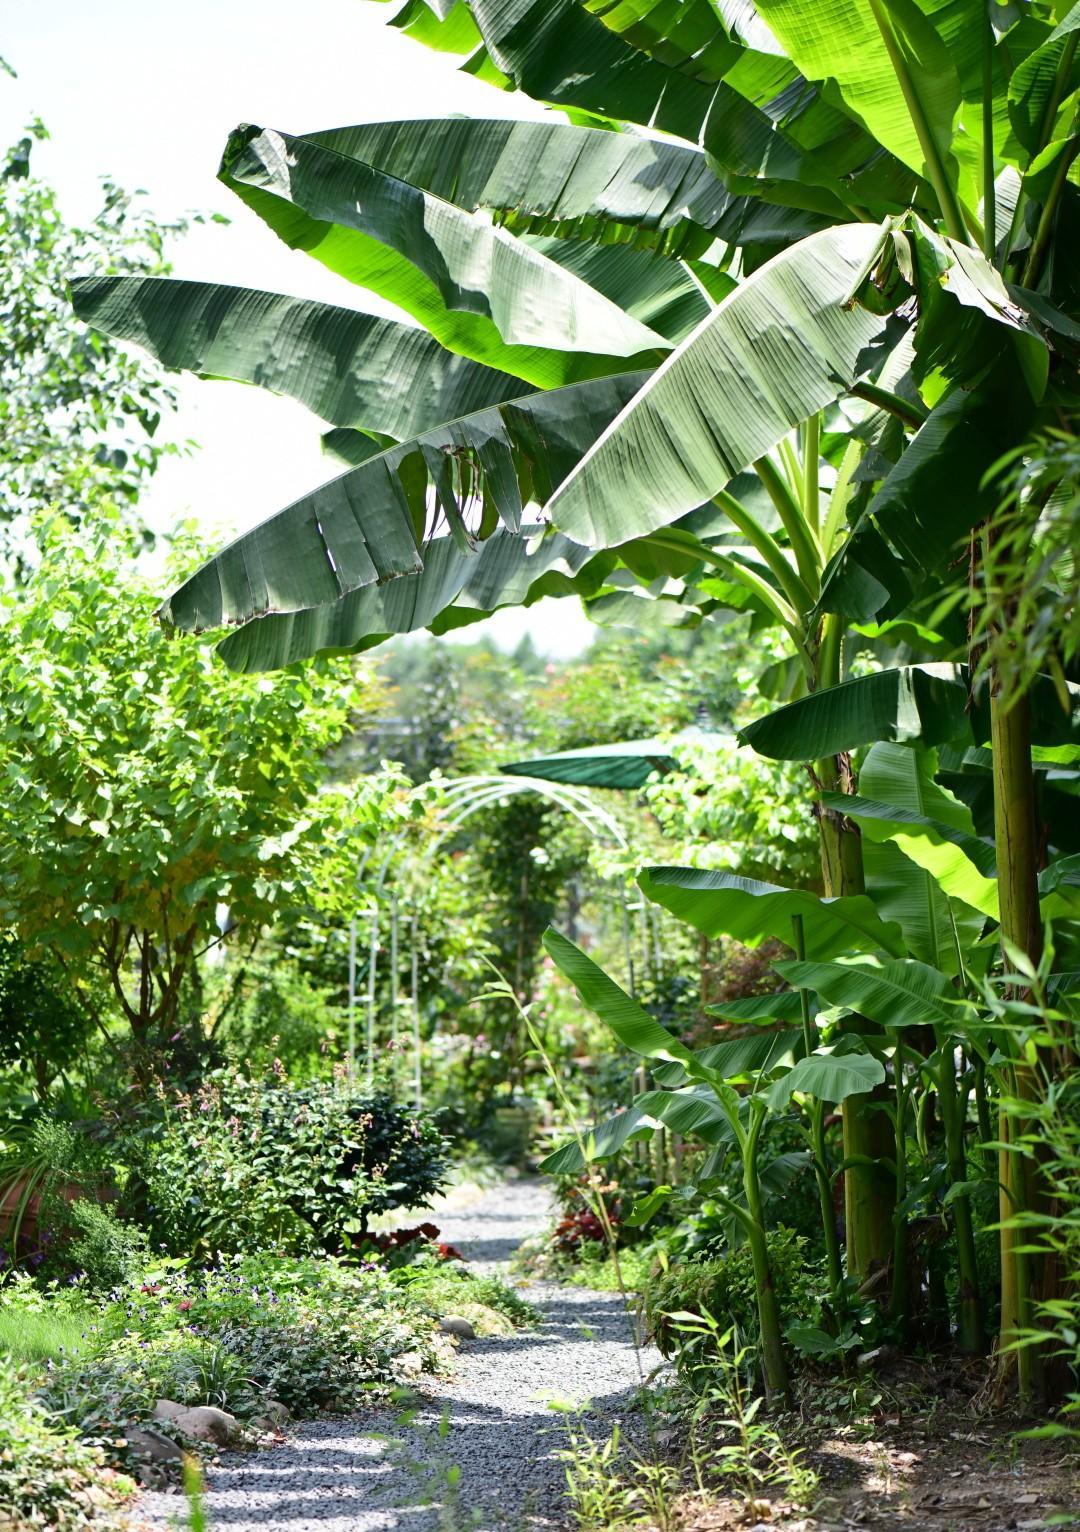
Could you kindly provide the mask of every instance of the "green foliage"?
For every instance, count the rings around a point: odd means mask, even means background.
[[[72,319],[66,284],[74,271],[91,269],[123,274],[141,271],[166,272],[165,239],[184,232],[185,222],[158,223],[137,198],[106,179],[103,209],[87,228],[66,223],[54,189],[31,173],[32,146],[49,135],[39,120],[9,152],[0,185],[0,519],[0,564],[13,576],[25,575],[36,561],[34,520],[51,506],[74,525],[93,527],[117,519],[152,542],[137,509],[138,496],[170,448],[156,440],[162,416],[172,409],[176,398],[161,368],[140,359]]]
[[[114,1208],[81,1197],[65,1207],[65,1216],[60,1226],[64,1240],[62,1260],[83,1275],[89,1289],[111,1290],[134,1280],[149,1262],[149,1242],[145,1231],[118,1218]],[[49,1204],[43,1203],[43,1216],[48,1216]]]
[[[0,1067],[7,1066],[29,1074],[40,1096],[46,1095],[55,1077],[70,1067],[84,1050],[92,1027],[90,1016],[65,993],[64,973],[56,964],[29,961],[22,955],[20,944],[8,934],[0,937]]]
[[[342,1251],[357,1243],[372,1216],[392,1208],[421,1206],[440,1189],[447,1172],[446,1142],[431,1118],[400,1105],[385,1093],[368,1097],[338,1080],[294,1088],[277,1079],[251,1079],[233,1068],[211,1072],[191,1094],[162,1092],[122,1147],[134,1170],[130,1193],[155,1242],[176,1255],[275,1249],[285,1252]]]
[[[2,600],[0,674],[0,811],[10,831],[0,850],[0,912],[23,944],[25,956],[64,965],[72,997],[97,1020],[108,1020],[96,975],[103,974],[142,1054],[167,1047],[176,1030],[180,994],[200,949],[221,940],[217,908],[227,905],[232,926],[254,933],[291,900],[336,902],[357,843],[394,812],[391,784],[382,777],[348,794],[326,788],[325,750],[339,739],[356,710],[368,707],[377,695],[368,678],[321,671],[235,685],[199,645],[175,645],[152,633],[153,585],[131,571],[131,546],[118,532],[92,547],[55,520],[42,528],[43,558],[23,588]],[[190,560],[192,543],[181,536],[173,558]]]
[[[513,1287],[495,1275],[479,1275],[460,1265],[450,1265],[441,1261],[423,1260],[416,1264],[401,1267],[394,1276],[402,1286],[411,1303],[437,1318],[448,1313],[459,1313],[461,1303],[480,1305],[504,1316],[516,1326],[533,1326],[538,1320],[537,1310]]]
[[[756,1348],[760,1340],[754,1266],[749,1246],[743,1245],[721,1256],[679,1262],[649,1278],[640,1296],[649,1331],[664,1354],[673,1357],[681,1369],[691,1371],[703,1364],[700,1344],[687,1344],[670,1316],[687,1313],[709,1315],[722,1330],[733,1326],[748,1345]],[[805,1239],[780,1225],[768,1234],[769,1262],[781,1306],[784,1312],[801,1312],[809,1305],[815,1289],[816,1273],[807,1260]]]
[[[122,1512],[124,1503],[134,1494],[133,1481],[106,1468],[102,1453],[78,1440],[76,1433],[45,1409],[35,1397],[30,1377],[17,1369],[7,1357],[0,1354],[0,1517],[14,1528],[48,1527],[58,1532],[79,1532],[92,1527],[98,1532],[121,1532],[129,1524]]]
[[[245,1419],[257,1413],[262,1400],[272,1396],[300,1415],[326,1408],[356,1409],[376,1390],[386,1391],[397,1381],[396,1357],[415,1350],[427,1366],[435,1366],[432,1324],[389,1277],[377,1271],[348,1268],[332,1260],[305,1261],[265,1255],[236,1258],[214,1270],[185,1274],[169,1267],[151,1269],[98,1313],[92,1327],[93,1349],[52,1367],[40,1388],[48,1407],[91,1440],[109,1442],[121,1434],[124,1423],[151,1419],[155,1401],[162,1396],[186,1405],[213,1403]]]

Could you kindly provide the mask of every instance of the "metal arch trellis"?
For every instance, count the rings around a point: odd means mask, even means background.
[[[586,790],[569,784],[554,784],[541,779],[495,774],[475,774],[453,780],[444,791],[450,814],[434,837],[433,853],[475,813],[495,803],[527,793],[537,793],[579,820],[590,832],[610,840],[622,850],[628,843],[616,818],[597,804]],[[378,900],[397,849],[406,836],[402,830],[391,841],[372,884],[369,918],[365,1032],[365,1082],[369,1091],[373,1084],[374,1056],[377,1010],[377,960],[379,940],[379,915]],[[416,1106],[422,1105],[421,1031],[418,987],[417,918],[414,912],[410,919],[410,1007],[414,1067],[413,1089]],[[356,1055],[357,955],[358,915],[350,919],[348,973],[348,1074],[353,1078]],[[390,900],[390,915],[392,1035],[397,1043],[399,906],[396,892]],[[623,892],[623,926],[631,971],[629,915]],[[362,882],[371,855],[366,850],[357,869],[357,885]]]

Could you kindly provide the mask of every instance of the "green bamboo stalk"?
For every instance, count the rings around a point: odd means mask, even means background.
[[[961,1352],[971,1355],[981,1354],[985,1347],[970,1197],[960,1195],[952,1204],[953,1224],[959,1285],[958,1302],[958,1332]],[[960,1185],[967,1181],[963,1107],[957,1088],[952,1038],[939,1029],[937,1038],[940,1060],[937,1077],[938,1097],[945,1134],[946,1154],[951,1185]]]

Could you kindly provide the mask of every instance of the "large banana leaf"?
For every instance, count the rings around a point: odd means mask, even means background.
[[[728,176],[745,177],[761,195],[842,218],[846,196],[862,202],[884,195],[895,212],[911,203],[911,177],[897,177],[897,162],[882,152],[852,118],[841,120],[795,72],[787,60],[759,47],[765,32],[755,29],[753,43],[738,17],[753,14],[752,6],[728,6],[723,13],[725,38],[712,31],[690,43],[683,28],[710,28],[703,6],[690,18],[688,4],[665,17],[658,12],[640,31],[635,24],[643,9],[580,4],[578,0],[470,0],[470,12],[484,45],[466,65],[472,73],[512,83],[535,99],[659,129],[702,144]]]
[[[538,122],[461,118],[372,123],[303,135],[305,141],[368,165],[468,211],[489,210],[512,228],[572,235],[581,239],[616,237],[682,254],[707,247],[714,237],[722,237],[724,221],[745,202],[728,192],[699,149],[675,141],[570,125],[559,121]]]
[[[672,867],[655,867],[644,870],[637,880],[646,896],[710,937],[728,935],[752,948],[769,936],[791,945],[793,938],[792,918],[802,916],[806,956],[824,960],[850,950],[863,951],[881,949],[897,955],[903,952],[903,937],[897,925],[883,923],[869,898],[861,895],[825,899],[803,890],[787,889],[720,871]]]
[[[553,522],[568,535],[597,547],[614,545],[667,524],[711,498],[739,471],[767,453],[796,425],[837,399],[857,376],[863,350],[880,330],[882,320],[846,300],[882,243],[881,231],[864,223],[830,229],[773,258],[738,287],[664,363],[558,489],[547,506]]]
[[[604,244],[557,236],[520,235],[523,241],[589,284],[641,322],[674,344],[683,340],[736,284],[734,277],[700,261],[676,260],[625,244]]]
[[[490,221],[354,159],[302,139],[248,125],[235,130],[227,144],[219,176],[291,247],[302,249],[333,270],[411,313],[445,347],[545,387],[610,370],[611,359],[658,357],[669,344],[575,276]]]
[[[578,1173],[590,1163],[610,1158],[637,1139],[650,1137],[657,1128],[664,1126],[684,1136],[692,1136],[712,1145],[734,1141],[733,1130],[714,1093],[706,1087],[699,1086],[687,1091],[657,1090],[639,1093],[629,1108],[585,1130],[582,1135],[585,1152],[575,1138],[542,1160],[538,1168],[545,1174]]]
[[[632,998],[576,945],[550,927],[543,937],[544,947],[558,969],[573,985],[583,1002],[601,1018],[623,1046],[642,1057],[681,1064],[690,1078],[710,1082],[718,1076],[702,1064],[698,1057]]]
[[[921,175],[935,175],[937,166],[926,166],[927,149],[916,128],[916,111],[943,167],[949,162],[954,120],[961,101],[960,81],[950,50],[934,26],[934,13],[949,7],[965,10],[971,30],[988,25],[981,0],[928,0],[900,5],[894,0],[756,0],[759,12],[803,75],[816,82],[834,82],[848,111],[885,148]]]
[[[801,698],[740,729],[739,739],[760,754],[777,760],[815,760],[879,740],[920,740],[929,746],[971,737],[967,711],[968,692],[958,667],[938,662],[875,672]]]
[[[774,1029],[721,1042],[696,1051],[700,1063],[726,1080],[735,1080],[767,1072],[783,1063],[790,1063],[803,1049],[803,1036],[801,1028]],[[678,1063],[660,1063],[653,1066],[652,1073],[657,1082],[669,1088],[683,1086],[687,1078],[684,1066]]]
[[[795,961],[781,962],[774,965],[777,971],[792,984],[814,990],[828,1005],[843,1007],[887,1027],[894,1028],[918,1025],[953,1026],[960,1022],[961,1012],[947,1004],[949,985],[944,975],[936,969],[912,959],[901,959],[879,963],[868,958],[851,963]]]
[[[973,708],[970,703],[968,667],[936,662],[883,670],[854,678],[796,700],[738,730],[738,739],[761,755],[784,760],[814,760],[877,741],[919,741],[928,746],[988,741],[990,734],[989,710],[984,688]],[[1070,685],[1071,712],[1063,711],[1058,691],[1049,677],[1038,676],[1029,691],[1032,737],[1038,746],[1074,748],[1072,742],[1080,737],[1080,688]]]
[[[920,826],[922,832],[959,846],[984,874],[994,876],[994,848],[976,838],[969,808],[935,781],[936,752],[880,742],[872,746],[859,772],[860,795],[823,794],[823,806],[856,819],[862,830],[862,851],[866,889],[882,917],[900,924],[910,954],[953,977],[959,969],[958,948],[970,951],[982,932],[984,916],[948,898],[931,873],[910,860],[890,836],[911,826]]]
[[[623,374],[523,398],[457,420],[378,454],[281,511],[226,547],[168,598],[160,615],[168,625],[190,631],[243,623],[271,612],[295,612],[332,603],[360,587],[422,569],[421,548],[445,520],[463,548],[470,546],[472,534],[488,535],[499,521],[516,532],[525,504],[544,495],[553,480],[564,474],[642,381],[641,374]],[[440,514],[433,526],[432,496]]]
[[[412,325],[314,301],[219,284],[150,277],[99,277],[77,280],[71,284],[75,311],[80,318],[114,338],[139,344],[165,365],[204,376],[247,382],[295,399],[335,426],[363,428],[401,440],[522,393],[521,378],[483,366],[445,349],[426,332]]]
[[[271,614],[246,624],[220,641],[217,652],[233,671],[249,673],[280,669],[320,653],[365,650],[391,635],[427,629],[438,633],[479,621],[504,606],[528,606],[546,596],[566,595],[589,596],[601,585],[610,568],[611,556],[598,555],[558,534],[542,537],[543,527],[526,525],[518,534],[498,528],[473,552],[449,536],[436,538],[424,546],[422,570],[379,585],[365,585],[335,602],[295,612]]]
[[[866,622],[879,613],[891,614],[906,605],[921,571],[937,597],[949,564],[955,564],[964,537],[994,510],[996,492],[986,473],[1007,450],[1024,439],[1032,417],[1032,401],[1016,368],[1008,368],[1005,379],[999,374],[977,389],[954,388],[933,411],[900,456],[823,577],[819,608]]]
[[[879,1060],[868,1054],[858,1053],[831,1054],[826,1052],[811,1054],[799,1060],[791,1070],[776,1080],[766,1093],[768,1104],[775,1110],[782,1108],[795,1091],[837,1104],[853,1095],[867,1093],[885,1080],[885,1069]]]

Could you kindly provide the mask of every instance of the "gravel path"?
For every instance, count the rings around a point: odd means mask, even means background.
[[[530,1284],[526,1295],[544,1314],[540,1327],[508,1337],[462,1343],[456,1377],[444,1382],[425,1381],[421,1404],[410,1421],[386,1411],[345,1419],[318,1419],[298,1424],[286,1445],[254,1454],[226,1454],[209,1475],[207,1505],[215,1532],[520,1532],[526,1528],[562,1528],[568,1525],[563,1506],[564,1469],[554,1454],[565,1442],[565,1417],[547,1407],[549,1398],[591,1406],[579,1419],[594,1438],[605,1438],[615,1420],[622,1418],[641,1379],[660,1359],[650,1351],[637,1355],[619,1297],[569,1286]],[[485,1191],[468,1205],[443,1207],[435,1214],[443,1236],[481,1269],[492,1269],[546,1223],[551,1211],[548,1189],[536,1181],[519,1180]],[[176,1495],[145,1495],[141,1509],[155,1527],[183,1524]]]

